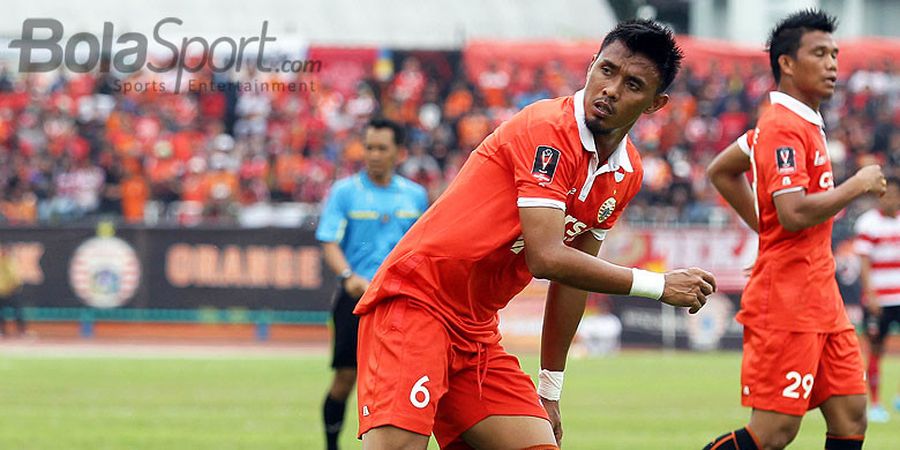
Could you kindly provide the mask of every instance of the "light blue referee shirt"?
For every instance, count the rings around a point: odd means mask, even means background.
[[[394,173],[388,186],[380,186],[373,183],[365,172],[364,171],[338,181],[334,184],[325,202],[316,233],[316,238],[323,242],[338,242],[353,272],[369,280],[373,278],[376,270],[405,233],[424,212],[428,205],[427,193],[423,187]]]

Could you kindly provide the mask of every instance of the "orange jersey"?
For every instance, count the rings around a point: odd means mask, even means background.
[[[605,163],[599,161],[592,134],[584,124],[583,91],[572,96],[541,101],[527,107],[500,126],[473,151],[459,174],[447,190],[407,233],[384,262],[355,310],[359,316],[371,312],[377,303],[403,295],[441,319],[451,331],[466,342],[494,343],[499,341],[497,312],[533,279],[526,262],[518,207],[549,207],[564,210],[567,218],[562,240],[569,244],[581,233],[590,232],[598,239],[603,239],[642,184],[642,165],[637,151],[626,137]]]
[[[741,310],[736,318],[742,323],[765,329],[801,332],[834,332],[851,328],[835,278],[835,262],[831,247],[833,219],[797,232],[789,232],[779,222],[773,197],[790,192],[805,191],[809,195],[834,189],[832,166],[827,151],[821,115],[799,101],[781,92],[771,92],[771,105],[760,118],[751,143],[751,158],[754,174],[754,187],[759,217],[759,255],[742,298]]]

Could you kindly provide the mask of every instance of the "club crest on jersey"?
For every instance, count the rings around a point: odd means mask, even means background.
[[[795,152],[792,147],[778,147],[776,151],[777,168],[779,174],[787,174],[794,173],[796,169]]]
[[[604,201],[599,209],[597,218],[599,223],[603,222],[610,217],[615,210],[617,203],[615,197],[610,197]]]
[[[532,175],[542,184],[550,183],[555,173],[560,157],[560,151],[548,146],[538,146],[536,152],[532,169]]]

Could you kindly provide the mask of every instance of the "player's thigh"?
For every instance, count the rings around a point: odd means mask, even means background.
[[[448,388],[449,337],[443,323],[425,311],[406,300],[394,300],[378,305],[374,311],[361,317],[359,334],[358,371],[358,412],[360,423],[359,436],[374,428],[389,426],[413,432],[428,437],[432,432],[438,404]]]
[[[528,416],[489,416],[478,423],[462,434],[461,439],[473,448],[480,450],[496,450],[523,449],[540,445],[555,445],[556,441],[550,423],[546,420],[541,418]]]
[[[825,338],[816,333],[799,333],[761,329],[747,326],[744,330],[744,349],[741,373],[742,404],[747,407],[794,416],[802,416],[809,409]]]
[[[424,450],[427,448],[429,437],[391,426],[385,426],[374,428],[370,430],[362,436],[362,450]]]
[[[522,371],[517,359],[508,353],[498,344],[483,346],[480,352],[458,352],[454,354],[454,363],[451,369],[450,388],[439,405],[434,431],[435,437],[442,448],[455,442],[472,440],[483,444],[486,438],[498,445],[505,442],[508,448],[517,448],[518,443],[526,443],[522,448],[542,444],[550,444],[555,442],[546,412],[540,403],[532,379]],[[521,426],[521,431],[508,438],[500,431]],[[502,430],[492,431],[493,426],[505,426]]]

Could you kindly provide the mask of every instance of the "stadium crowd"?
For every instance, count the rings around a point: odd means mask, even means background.
[[[123,83],[151,80],[161,74],[137,73],[126,78],[94,73],[14,74],[3,68],[0,77],[0,219],[7,224],[64,223],[114,216],[130,223],[169,221],[184,225],[237,222],[241,213],[259,205],[318,204],[333,181],[362,168],[361,126],[376,113],[408,125],[408,157],[399,172],[427,187],[434,199],[455,176],[471,150],[500,123],[535,100],[573,94],[583,83],[583,73],[570,73],[553,61],[532,72],[505,61],[491,64],[477,76],[467,77],[460,62],[442,70],[408,55],[387,68],[377,66],[358,80],[355,89],[343,91],[332,86],[327,69],[304,81],[310,88],[295,92],[194,89],[180,94],[149,88],[127,91]],[[759,63],[722,69],[714,61],[701,73],[687,66],[670,90],[672,102],[659,113],[640,119],[631,135],[642,154],[645,173],[643,189],[628,210],[628,221],[672,224],[699,223],[721,224],[736,221],[711,187],[703,171],[711,158],[754,124],[773,82],[767,67]],[[890,61],[877,61],[841,80],[838,92],[823,110],[838,182],[872,157],[888,166],[900,176],[900,70]],[[264,75],[251,71],[223,74],[202,71],[192,75],[195,79],[231,83]]]

